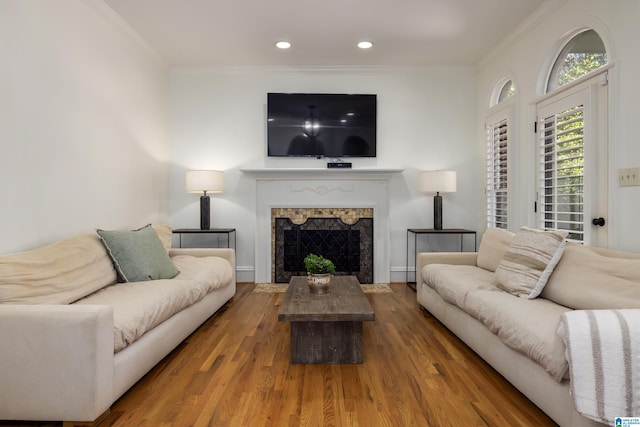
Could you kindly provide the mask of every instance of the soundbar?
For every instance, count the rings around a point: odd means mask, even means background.
[[[352,163],[350,162],[331,162],[327,163],[327,168],[352,168]]]

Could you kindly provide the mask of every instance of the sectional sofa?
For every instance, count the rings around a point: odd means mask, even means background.
[[[111,405],[164,357],[234,296],[236,290],[235,271],[235,254],[233,249],[171,249],[171,229],[167,226],[148,227],[130,232],[108,232],[79,236],[27,252],[0,257],[0,406],[0,420],[28,420],[78,422],[97,422],[107,414]],[[122,237],[125,243],[117,246]]]

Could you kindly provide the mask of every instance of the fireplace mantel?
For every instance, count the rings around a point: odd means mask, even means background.
[[[256,267],[255,282],[270,282],[272,277],[271,212],[272,208],[372,208],[374,213],[374,281],[381,283],[388,283],[390,279],[390,259],[389,188],[391,177],[402,169],[372,169],[267,168],[263,169],[240,169],[256,181]]]
[[[265,168],[248,168],[239,170],[243,173],[249,174],[258,179],[272,180],[295,179],[390,179],[392,175],[403,172],[403,169],[361,168]]]

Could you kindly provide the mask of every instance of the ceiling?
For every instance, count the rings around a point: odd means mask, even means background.
[[[103,0],[119,15],[172,66],[303,66],[371,66],[472,65],[478,62],[547,0],[249,0]],[[356,42],[369,39],[375,46],[367,50],[356,48]],[[291,41],[292,47],[286,50],[277,49],[274,44],[279,40]]]

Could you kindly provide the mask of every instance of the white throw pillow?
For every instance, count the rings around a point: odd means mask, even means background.
[[[523,298],[532,299],[537,297],[542,291],[559,260],[562,255],[566,241],[567,231],[546,231],[538,230],[523,226],[516,234],[506,251],[495,272],[498,286],[509,293]]]

